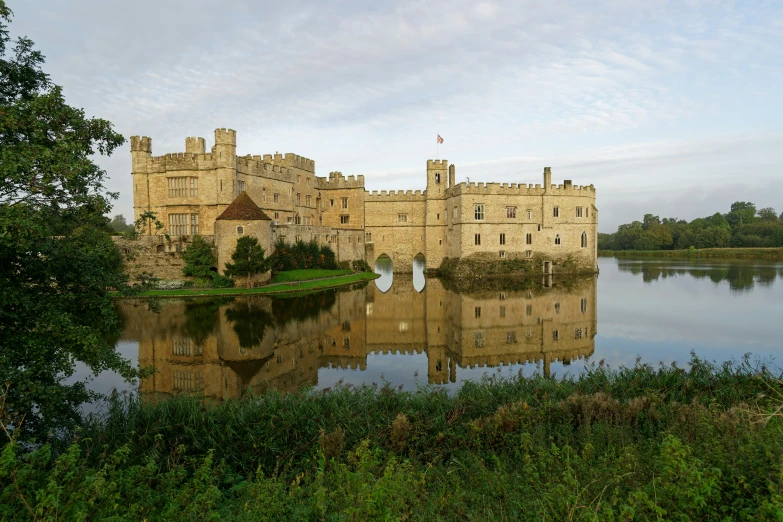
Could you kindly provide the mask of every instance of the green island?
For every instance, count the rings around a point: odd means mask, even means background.
[[[190,520],[666,520],[684,516],[691,520],[777,520],[783,510],[783,447],[779,444],[783,420],[779,412],[783,401],[781,382],[764,369],[747,363],[713,365],[693,356],[688,368],[642,365],[614,370],[594,364],[582,376],[560,380],[537,376],[468,382],[453,396],[432,386],[405,393],[387,386],[340,387],[324,392],[305,390],[284,395],[274,392],[214,404],[187,396],[155,402],[116,398],[109,401],[107,413],[86,423],[72,442],[50,443],[26,454],[18,445],[6,445],[0,465],[0,520],[18,520],[35,512],[37,519]]]

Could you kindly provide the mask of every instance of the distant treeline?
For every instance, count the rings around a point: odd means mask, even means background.
[[[619,226],[617,232],[610,234],[598,234],[598,250],[668,250],[696,248],[742,248],[779,247],[783,246],[783,213],[779,217],[774,208],[769,207],[757,210],[755,204],[748,202],[736,202],[731,205],[731,209],[727,214],[716,213],[712,216],[694,219],[690,222],[676,218],[664,218],[651,214],[645,214],[643,221],[637,221]]]

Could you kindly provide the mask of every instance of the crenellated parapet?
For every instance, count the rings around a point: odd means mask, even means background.
[[[365,192],[365,200],[367,203],[388,202],[413,201],[419,201],[424,202],[426,199],[426,191],[417,190],[413,191],[409,190],[403,191],[402,190],[398,191],[391,190],[391,191],[382,190],[382,191]]]
[[[546,192],[544,187],[540,184],[493,183],[473,182],[463,182],[452,187],[451,192],[452,196],[465,195],[519,195],[540,196],[545,194],[552,195],[595,197],[595,189],[593,185],[585,186],[573,185],[568,182],[564,184],[556,185],[551,185],[550,190]]]
[[[236,146],[236,131],[232,129],[228,128],[218,128],[214,130],[215,138],[215,145],[225,145]]]
[[[270,162],[264,160],[264,157],[257,155],[254,156],[249,155],[237,158],[237,172],[240,174],[262,177],[287,182],[293,182],[295,178],[294,172],[288,167]]]
[[[363,175],[354,176],[354,175],[345,176],[340,172],[331,172],[328,178],[320,177],[315,177],[315,188],[321,190],[350,189],[363,189],[364,187],[365,179]]]
[[[289,152],[282,156],[279,161],[284,165],[309,172],[315,172],[315,162],[308,158],[294,154]]]
[[[133,152],[137,152],[152,153],[152,141],[150,137],[144,136],[130,136],[131,150]]]

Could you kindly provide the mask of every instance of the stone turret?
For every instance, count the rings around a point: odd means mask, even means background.
[[[186,140],[186,146],[185,153],[204,154],[206,151],[206,143],[204,137],[187,137]]]

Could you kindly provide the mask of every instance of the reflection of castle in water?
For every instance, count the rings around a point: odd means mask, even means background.
[[[366,369],[368,354],[401,354],[426,353],[428,361],[427,375],[429,383],[455,382],[457,369],[476,366],[489,367],[520,363],[542,363],[545,375],[553,361],[568,362],[593,354],[596,329],[596,285],[592,276],[576,289],[551,288],[535,290],[461,294],[445,289],[438,279],[429,279],[423,292],[415,292],[410,276],[396,276],[390,291],[382,293],[372,283],[364,289],[322,293],[295,299],[272,299],[264,297],[245,297],[214,301],[166,302],[161,313],[149,312],[143,302],[125,302],[119,305],[125,320],[125,338],[138,339],[140,366],[154,365],[159,371],[141,384],[142,393],[203,392],[206,396],[224,398],[240,396],[249,387],[259,393],[271,388],[289,392],[305,384],[317,385],[319,367]]]

